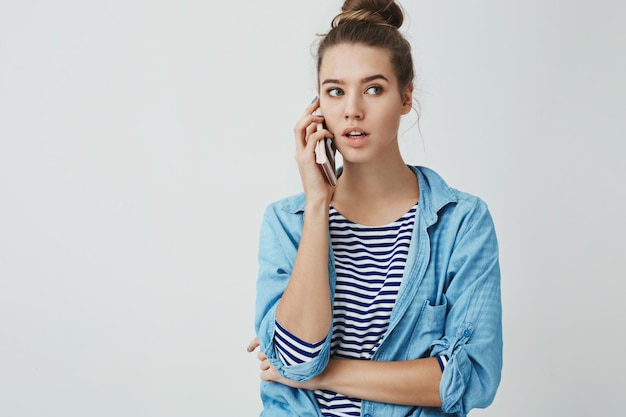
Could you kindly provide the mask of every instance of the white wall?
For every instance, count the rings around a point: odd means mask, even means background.
[[[310,48],[315,33],[325,31],[341,2],[302,3],[285,0],[224,2],[178,1],[0,1],[0,416],[255,416],[260,409],[256,360],[244,350],[252,335],[258,227],[265,204],[300,190],[290,134],[293,124],[313,95],[315,73]],[[501,242],[505,337],[505,365],[501,387],[493,407],[472,414],[485,416],[618,415],[624,365],[620,355],[625,340],[622,262],[626,229],[622,208],[626,195],[621,150],[626,131],[621,119],[626,109],[625,3],[617,1],[491,1],[406,2],[408,34],[414,45],[423,108],[420,133],[409,118],[402,141],[408,162],[433,166],[453,185],[482,196],[491,207]]]

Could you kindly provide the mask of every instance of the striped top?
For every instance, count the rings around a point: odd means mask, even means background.
[[[333,310],[333,328],[331,346],[331,357],[369,360],[377,349],[388,327],[391,313],[401,284],[418,205],[416,203],[406,214],[396,221],[384,226],[365,226],[354,223],[342,216],[334,207],[330,207],[329,227],[337,277]],[[305,362],[315,358],[322,348],[323,342],[309,344],[293,336],[276,322],[275,341],[279,356],[286,366]],[[347,397],[333,392],[317,390],[315,396],[324,416],[359,416],[361,400]]]

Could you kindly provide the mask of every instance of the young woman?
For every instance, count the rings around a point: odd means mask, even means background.
[[[248,348],[250,352],[260,346],[262,416],[405,416],[466,415],[473,407],[486,407],[493,399],[500,380],[502,357],[500,278],[497,243],[492,221],[486,205],[478,198],[451,188],[430,168],[406,166],[398,147],[398,130],[401,117],[411,111],[414,75],[410,46],[399,31],[404,17],[401,8],[392,0],[347,0],[318,46],[318,97],[305,109],[295,128],[296,157],[304,192],[271,204],[265,213],[260,236],[255,329],[257,337]],[[315,145],[325,137],[331,137],[343,160],[336,187],[327,184],[314,158]]]

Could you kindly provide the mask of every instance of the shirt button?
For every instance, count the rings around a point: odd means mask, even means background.
[[[369,414],[366,414],[362,417],[373,417]]]
[[[466,329],[463,334],[464,334],[465,337],[469,337],[471,335],[471,331],[468,329]]]

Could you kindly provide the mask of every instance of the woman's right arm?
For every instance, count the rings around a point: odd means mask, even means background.
[[[302,236],[291,276],[276,309],[276,321],[291,334],[305,342],[313,344],[325,339],[329,332],[332,321],[332,311],[328,272],[328,206],[321,202],[311,203],[307,202]]]
[[[303,230],[292,272],[290,278],[276,309],[276,321],[291,334],[308,343],[316,343],[326,338],[332,324],[332,309],[328,270],[329,243],[328,220],[329,205],[334,188],[326,183],[320,170],[315,161],[315,144],[331,133],[325,130],[317,132],[317,124],[322,122],[323,118],[313,115],[319,104],[319,98],[308,106],[294,128],[295,146],[295,158],[297,162],[306,198]]]

